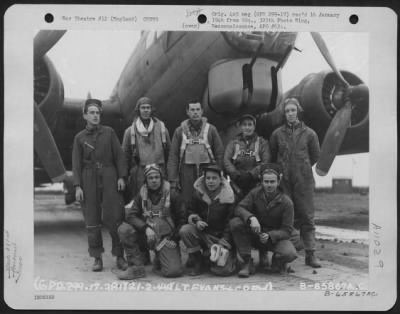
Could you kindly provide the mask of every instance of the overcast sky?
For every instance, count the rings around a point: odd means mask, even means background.
[[[64,83],[65,96],[71,98],[85,98],[89,90],[94,98],[107,99],[116,83],[122,70],[135,47],[139,38],[140,32],[132,31],[71,31],[67,32],[49,53]],[[368,85],[368,48],[369,42],[367,33],[322,33],[338,68],[351,71],[357,75]],[[310,33],[300,33],[295,45],[303,52],[293,52],[282,71],[283,91],[287,90],[299,83],[301,79],[309,73],[330,69],[313,42]],[[315,174],[317,186],[331,186],[332,177],[348,177],[353,178],[353,186],[369,186],[369,153],[344,156],[337,156],[327,177],[320,177]]]

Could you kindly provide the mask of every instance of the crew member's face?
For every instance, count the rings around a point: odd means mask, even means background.
[[[213,191],[215,191],[221,184],[221,180],[222,182],[220,175],[213,171],[206,171],[205,176],[205,184],[208,190]]]
[[[240,126],[243,134],[244,136],[248,137],[253,135],[255,130],[255,125],[252,119],[246,119],[242,121]]]
[[[266,192],[268,193],[272,193],[276,191],[278,187],[279,184],[278,179],[276,174],[272,173],[266,173],[263,175],[262,182],[263,186]]]
[[[297,106],[294,104],[287,104],[285,107],[285,115],[287,122],[292,123],[296,122],[297,118],[297,114],[298,114],[297,110]]]
[[[150,190],[157,190],[160,188],[161,184],[161,175],[158,173],[152,173],[146,178],[147,182],[147,185]]]
[[[100,122],[100,111],[98,107],[96,106],[89,106],[87,109],[87,113],[84,113],[83,116],[89,126],[97,126]]]
[[[146,120],[150,119],[152,111],[152,106],[149,104],[141,104],[139,107],[139,113],[140,117],[144,120]]]
[[[194,121],[199,121],[202,117],[203,111],[200,103],[191,103],[190,102],[189,107],[186,112],[189,118],[190,119]]]

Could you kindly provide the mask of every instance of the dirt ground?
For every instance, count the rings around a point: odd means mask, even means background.
[[[35,194],[35,273],[36,279],[63,281],[63,282],[108,283],[118,281],[113,271],[115,262],[110,253],[111,245],[109,236],[105,229],[103,233],[105,251],[103,272],[96,273],[90,272],[92,260],[88,255],[86,232],[80,208],[74,205],[65,206],[62,194]],[[247,279],[240,279],[236,275],[228,277],[216,277],[208,273],[195,277],[184,276],[176,279],[165,279],[151,272],[151,265],[146,268],[147,276],[135,281],[150,284],[176,282],[174,283],[205,284],[214,285],[218,284],[235,285],[251,284],[260,286],[271,283],[274,290],[299,290],[301,285],[305,283],[326,282],[345,282],[355,285],[360,284],[367,288],[368,282],[368,245],[361,243],[344,242],[339,239],[335,241],[328,241],[318,239],[317,254],[321,261],[322,268],[315,270],[304,265],[304,251],[298,252],[299,257],[290,265],[294,273],[276,274],[266,273],[261,271]],[[359,230],[368,230],[368,197],[354,194],[348,195],[316,194],[316,224],[346,228],[351,228]],[[257,253],[253,251],[255,259],[257,264]]]
[[[368,230],[369,222],[369,195],[351,194],[340,194],[316,193],[314,198],[316,211],[315,216],[315,222],[317,225],[321,225],[352,229],[365,231]]]

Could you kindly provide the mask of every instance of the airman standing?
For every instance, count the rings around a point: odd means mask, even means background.
[[[314,211],[313,192],[315,183],[312,171],[312,166],[317,162],[320,152],[320,148],[318,138],[315,132],[304,124],[299,118],[302,111],[299,101],[295,98],[287,98],[284,103],[284,110],[285,124],[274,131],[270,139],[270,145],[272,160],[278,163],[282,168],[283,172],[282,187],[285,193],[290,196],[294,204],[295,216],[295,225],[298,223],[306,255],[305,264],[315,268],[321,267],[314,254],[316,249],[315,236]]]
[[[238,185],[241,190],[242,196],[244,196],[259,182],[260,170],[262,165],[270,161],[270,149],[267,141],[261,137],[259,137],[255,131],[256,123],[255,117],[249,114],[244,114],[239,120],[242,132],[227,144],[224,155],[224,168],[234,182]]]
[[[179,127],[175,130],[172,141],[171,146],[168,163],[168,172],[169,180],[173,189],[181,189],[183,199],[186,204],[190,201],[193,191],[193,184],[200,175],[204,167],[215,163],[221,167],[224,150],[222,142],[218,133],[215,127],[207,122],[206,118],[202,118],[203,110],[201,103],[197,99],[189,102],[186,108],[186,112],[189,119],[183,121]]]
[[[142,97],[137,101],[136,110],[137,116],[130,127],[125,130],[122,145],[123,149],[128,166],[129,172],[128,186],[130,197],[134,197],[138,192],[144,182],[144,171],[145,165],[156,163],[161,169],[163,176],[166,177],[166,166],[170,145],[170,138],[169,133],[162,121],[153,116],[154,110],[151,99],[147,97]]]
[[[113,129],[109,127],[100,125],[102,106],[101,101],[96,99],[86,99],[83,110],[83,117],[87,123],[86,128],[76,135],[73,142],[72,163],[76,200],[81,201],[88,237],[89,252],[90,256],[95,258],[92,270],[100,272],[103,268],[102,253],[104,252],[101,229],[102,223],[108,228],[112,239],[112,254],[117,257],[117,267],[124,270],[127,266],[123,256],[123,251],[118,234],[117,229],[124,219],[124,208],[122,192],[125,187],[125,179],[127,175],[127,168],[120,143]]]

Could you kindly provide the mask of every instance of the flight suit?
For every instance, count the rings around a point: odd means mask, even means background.
[[[275,253],[274,258],[281,263],[288,263],[297,258],[296,251],[293,245],[289,240],[292,232],[294,215],[293,204],[289,197],[278,191],[272,199],[268,199],[264,191],[263,186],[259,186],[250,191],[247,195],[237,206],[233,215],[237,216],[230,221],[230,227],[235,244],[240,255],[244,259],[250,257],[251,253],[251,247],[254,247],[263,252],[271,251]],[[254,234],[249,225],[249,218],[253,216],[256,217],[260,224],[262,233],[269,233],[269,240],[264,245],[260,241],[258,235]]]
[[[300,234],[306,251],[311,251],[315,250],[315,233],[313,192],[315,183],[312,171],[312,166],[317,162],[320,152],[319,142],[316,133],[302,122],[298,122],[292,127],[287,124],[280,127],[274,131],[270,139],[270,147],[273,162],[277,163],[282,167],[283,175],[281,186],[286,194],[292,199],[294,205],[296,224],[298,224],[300,229]]]
[[[137,118],[130,127],[126,129],[123,139],[122,146],[128,166],[129,174],[128,182],[129,196],[130,199],[134,197],[139,191],[145,180],[144,175],[144,168],[146,165],[155,163],[161,168],[163,177],[167,177],[166,172],[166,166],[170,145],[170,139],[168,131],[162,121],[155,118],[151,118],[154,124],[151,131],[147,134],[141,133],[137,126]],[[134,128],[134,133],[132,139],[132,128]]]
[[[183,200],[186,204],[190,202],[193,191],[193,185],[195,181],[201,174],[205,166],[216,163],[221,168],[224,151],[224,147],[216,128],[212,125],[207,123],[207,119],[203,118],[199,129],[195,129],[188,120],[183,121],[181,125],[175,130],[172,140],[168,163],[168,178],[172,186],[179,186],[182,194]],[[181,145],[185,143],[185,139],[188,141],[187,145]],[[208,130],[206,130],[206,124],[208,124]]]
[[[73,143],[72,162],[74,186],[81,186],[84,194],[82,204],[83,213],[88,234],[89,254],[93,257],[100,257],[104,251],[101,230],[101,225],[104,224],[108,229],[110,233],[112,241],[112,254],[115,256],[124,256],[117,229],[124,218],[124,209],[123,196],[117,189],[117,179],[126,177],[127,173],[127,167],[119,141],[113,129],[106,126],[99,125],[97,128],[83,130],[76,135]]]
[[[255,132],[251,137],[247,139],[241,133],[228,143],[225,150],[223,162],[225,171],[229,174],[233,181],[238,185],[242,192],[244,197],[252,188],[254,188],[259,180],[260,170],[262,165],[270,161],[270,149],[267,141],[261,137],[258,137]]]
[[[181,275],[183,270],[181,262],[179,247],[179,228],[184,224],[185,218],[185,213],[179,196],[170,194],[170,187],[169,182],[163,180],[162,187],[156,191],[148,190],[146,184],[142,186],[139,193],[135,197],[131,208],[126,209],[126,223],[121,224],[118,231],[126,253],[128,265],[143,266],[144,264],[143,255],[140,247],[142,242],[147,243],[147,248],[151,250],[155,250],[156,256],[161,264],[161,271],[164,276],[169,277],[176,277]],[[156,241],[151,243],[148,240],[145,233],[147,227],[152,228],[156,235]],[[163,244],[166,240],[175,241],[177,246],[174,251],[165,250]]]

